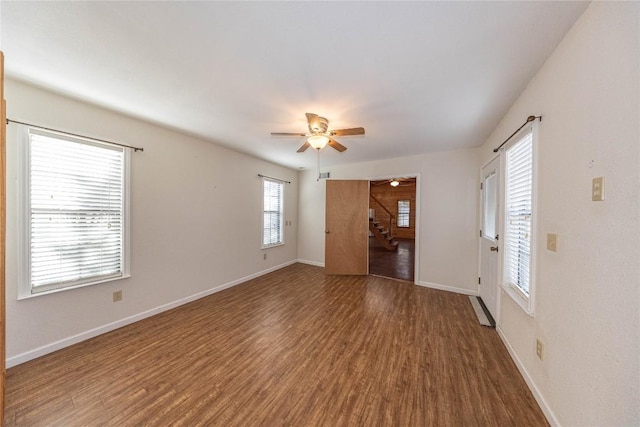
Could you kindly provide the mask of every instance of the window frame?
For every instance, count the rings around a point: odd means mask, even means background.
[[[284,206],[285,202],[285,187],[283,182],[265,177],[262,177],[262,220],[261,218],[262,228],[261,249],[267,249],[283,245],[285,244],[284,221],[285,210]],[[277,242],[269,243],[265,243],[265,215],[266,211],[265,200],[265,182],[277,184],[280,188],[279,232],[280,236]]]
[[[399,228],[410,228],[410,223],[411,207],[410,200],[408,199],[403,199],[401,200],[397,200],[397,215],[396,226]],[[400,213],[400,203],[402,202],[406,202],[408,210],[405,214],[405,212]],[[406,225],[401,225],[400,223],[400,219],[402,215],[403,219],[406,215]]]
[[[95,285],[130,278],[130,200],[131,186],[130,171],[131,167],[130,150],[122,148],[123,157],[122,222],[122,237],[121,274],[116,277],[102,277],[96,276],[95,280],[88,279],[79,283],[75,283],[64,286],[47,287],[35,292],[31,282],[31,193],[30,189],[31,171],[31,140],[30,135],[32,129],[39,134],[75,143],[97,146],[113,147],[113,145],[88,138],[72,136],[57,132],[26,125],[18,125],[18,215],[18,300],[26,299]]]
[[[537,232],[537,209],[538,157],[537,153],[538,141],[538,132],[537,123],[534,122],[520,131],[513,137],[512,141],[501,150],[503,177],[503,186],[504,190],[502,214],[504,219],[501,230],[504,237],[502,261],[501,276],[502,274],[501,285],[502,289],[518,304],[526,314],[532,317],[535,315],[535,309],[537,244],[536,240]],[[508,216],[507,195],[508,188],[507,181],[508,174],[507,163],[507,151],[511,149],[525,138],[530,133],[531,135],[532,175],[531,188],[531,227],[529,245],[530,243],[529,276],[529,294],[527,295],[519,286],[508,283],[508,276],[507,251],[506,247],[508,238],[507,227]]]

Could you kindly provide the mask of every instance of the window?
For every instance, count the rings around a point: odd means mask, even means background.
[[[531,293],[532,253],[532,233],[533,213],[532,209],[533,195],[533,132],[530,130],[506,150],[505,207],[505,241],[504,278],[507,289],[515,289],[522,299],[528,302]],[[528,303],[525,309],[530,310],[532,304]]]
[[[263,239],[262,248],[272,247],[283,244],[283,193],[284,185],[283,183],[263,178]]]
[[[21,130],[24,140],[21,146],[21,164],[20,261],[20,298],[63,289],[99,283],[128,276],[128,153],[122,148],[85,139],[68,137],[57,133],[42,131],[24,126]]]
[[[495,168],[490,174],[484,177],[483,183],[484,187],[483,196],[483,226],[482,230],[485,237],[493,240],[497,240],[496,237],[498,234],[498,205],[497,201],[498,195],[498,180]]]
[[[410,215],[410,200],[399,200],[398,205],[397,226],[405,228],[409,227]]]

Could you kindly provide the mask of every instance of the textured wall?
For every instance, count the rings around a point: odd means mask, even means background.
[[[60,341],[67,342],[138,315],[294,260],[297,256],[297,171],[278,166],[190,137],[10,80],[6,89],[9,118],[20,120],[143,147],[145,152],[132,153],[131,224],[131,278],[17,301],[17,182],[16,124],[8,126],[7,149],[8,154],[7,273],[7,355],[9,359],[27,353],[19,361],[55,348]],[[294,225],[285,227],[285,245],[261,251],[262,221],[262,183],[257,173],[289,180],[293,183],[285,186],[285,218]],[[112,303],[112,292],[117,289],[123,290],[123,302]]]
[[[637,425],[640,415],[640,151],[640,4],[636,2],[594,2],[576,23],[506,115],[483,147],[483,161],[493,157],[491,150],[533,113],[544,117],[538,128],[537,222],[534,281],[536,286],[535,313],[531,318],[503,292],[501,300],[500,329],[547,407],[553,421],[566,426],[591,425]],[[592,178],[605,177],[605,202],[591,202]],[[559,240],[557,253],[546,250],[546,233],[558,233]],[[535,338],[541,338],[545,344],[544,362],[535,356]]]
[[[478,149],[466,149],[353,164],[329,168],[333,179],[361,179],[372,180],[417,176],[416,213],[416,246],[417,266],[416,283],[429,286],[473,294],[477,294],[478,260],[478,232],[479,176]],[[317,173],[313,171],[305,171],[300,174],[300,190],[298,255],[300,259],[322,265],[324,261],[324,232],[325,180],[316,181]]]

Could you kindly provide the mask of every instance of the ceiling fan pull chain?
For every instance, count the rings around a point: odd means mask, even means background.
[[[320,181],[320,149],[316,149],[317,153],[317,168],[318,176],[317,181]]]

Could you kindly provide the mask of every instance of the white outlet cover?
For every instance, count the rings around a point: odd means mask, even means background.
[[[536,354],[537,356],[540,360],[544,360],[544,346],[543,342],[539,339],[537,339],[536,342]]]
[[[598,178],[593,178],[592,185],[592,201],[603,201],[604,199],[604,177],[596,177]]]

